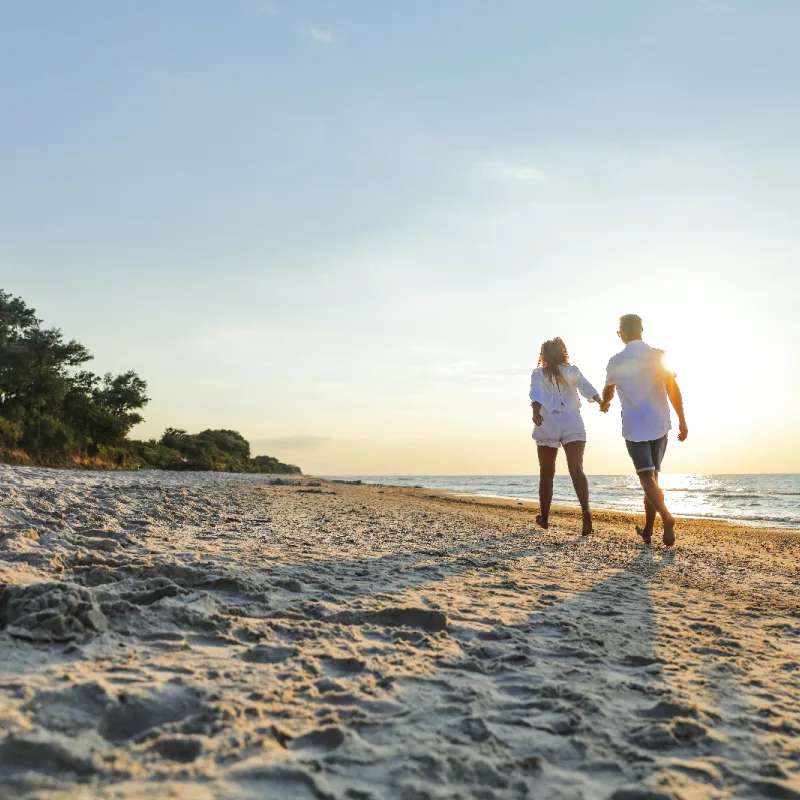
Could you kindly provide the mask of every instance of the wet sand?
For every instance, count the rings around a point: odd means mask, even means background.
[[[427,490],[351,485],[301,478],[271,485],[269,476],[162,473],[89,473],[0,466],[0,796],[68,800],[88,798],[353,798],[537,798],[641,800],[672,798],[800,798],[800,535],[704,521],[679,521],[676,548],[645,547],[633,531],[634,517],[597,511],[594,537],[581,538],[578,511],[556,510],[546,532],[533,525],[536,505],[442,495]]]

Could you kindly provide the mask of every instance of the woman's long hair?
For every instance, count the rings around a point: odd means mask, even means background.
[[[538,366],[542,369],[543,375],[555,384],[566,383],[566,379],[562,375],[560,367],[565,365],[569,365],[569,356],[566,346],[560,337],[556,337],[546,341],[542,344],[539,357]]]

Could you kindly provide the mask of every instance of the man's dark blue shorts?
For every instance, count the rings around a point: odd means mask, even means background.
[[[656,440],[638,442],[626,440],[626,446],[637,473],[642,473],[648,471],[660,471],[662,461],[666,451],[667,445],[667,434]]]

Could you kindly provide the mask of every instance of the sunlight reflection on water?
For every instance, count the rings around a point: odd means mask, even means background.
[[[746,522],[752,525],[778,527],[800,527],[800,475],[713,475],[662,473],[659,479],[671,511],[682,516],[704,517]],[[403,486],[414,486],[492,496],[536,500],[538,492],[538,476],[346,476],[350,479],[360,478],[363,482]],[[632,475],[588,476],[593,507],[624,511],[642,511],[642,496],[637,478]],[[569,477],[557,474],[554,485],[554,503],[571,506],[577,505]]]

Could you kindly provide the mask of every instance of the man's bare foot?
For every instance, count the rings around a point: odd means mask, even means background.
[[[636,533],[641,537],[644,543],[649,546],[651,543],[652,529],[642,528],[635,526]]]
[[[666,547],[671,547],[675,542],[675,535],[674,528],[675,522],[674,518],[670,516],[665,519],[662,518],[664,528],[663,535],[663,542]]]
[[[544,517],[540,514],[535,516],[535,521],[537,525],[546,530],[549,526],[549,522],[548,519]]]
[[[591,535],[593,532],[593,527],[591,513],[588,509],[582,512],[582,535],[585,536]]]

